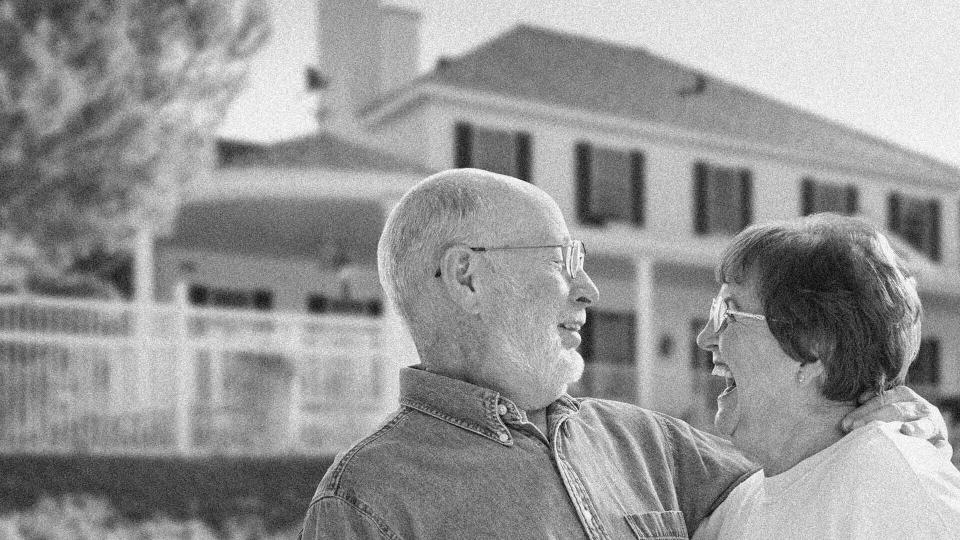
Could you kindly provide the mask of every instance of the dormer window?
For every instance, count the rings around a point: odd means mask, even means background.
[[[531,183],[531,137],[528,133],[520,131],[499,130],[476,126],[465,122],[455,124],[455,164],[456,168],[469,167],[482,169],[515,177]]]
[[[843,215],[854,215],[859,211],[858,192],[856,186],[825,182],[806,177],[801,182],[801,216],[824,212],[831,212]]]

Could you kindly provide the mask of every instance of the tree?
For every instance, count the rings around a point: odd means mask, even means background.
[[[31,260],[36,268],[65,269],[94,253],[115,252],[128,246],[140,226],[147,225],[160,232],[169,227],[175,214],[180,186],[213,168],[212,137],[240,86],[250,58],[267,38],[269,24],[264,0],[0,0],[0,271],[15,261]]]

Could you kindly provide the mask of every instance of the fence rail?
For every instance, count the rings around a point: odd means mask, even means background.
[[[28,453],[255,454],[312,454],[338,451],[376,423],[396,405],[396,370],[410,359],[411,348],[392,312],[377,318],[198,308],[185,303],[151,304],[0,295],[0,453]]]

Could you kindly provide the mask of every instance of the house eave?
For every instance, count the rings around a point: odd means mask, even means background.
[[[829,168],[841,173],[909,183],[914,185],[953,189],[960,187],[960,170],[936,161],[934,174],[920,174],[877,165],[869,156],[853,156],[845,161],[814,153],[798,151],[780,146],[760,144],[755,141],[687,129],[669,124],[647,121],[518,98],[430,82],[421,82],[407,87],[384,100],[372,105],[363,111],[360,120],[367,129],[374,129],[414,109],[431,102],[499,111],[507,115],[521,115],[554,123],[579,125],[591,130],[612,132],[669,144],[726,152],[731,152],[776,160],[807,168]],[[932,159],[916,154],[924,159]]]

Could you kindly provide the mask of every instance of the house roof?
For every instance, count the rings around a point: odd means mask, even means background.
[[[269,144],[230,140],[218,140],[217,147],[220,167],[283,167],[320,168],[354,170],[368,170],[411,173],[418,175],[427,175],[434,171],[415,163],[406,161],[381,151],[350,142],[325,132],[312,134]]]
[[[521,24],[460,57],[442,60],[433,71],[412,84],[435,84],[610,115],[627,119],[659,123],[693,131],[724,136],[812,155],[827,157],[847,163],[852,160],[893,170],[899,173],[955,181],[960,177],[960,170],[886,141],[710,76],[641,49]],[[395,93],[367,109],[375,110],[400,95]]]

